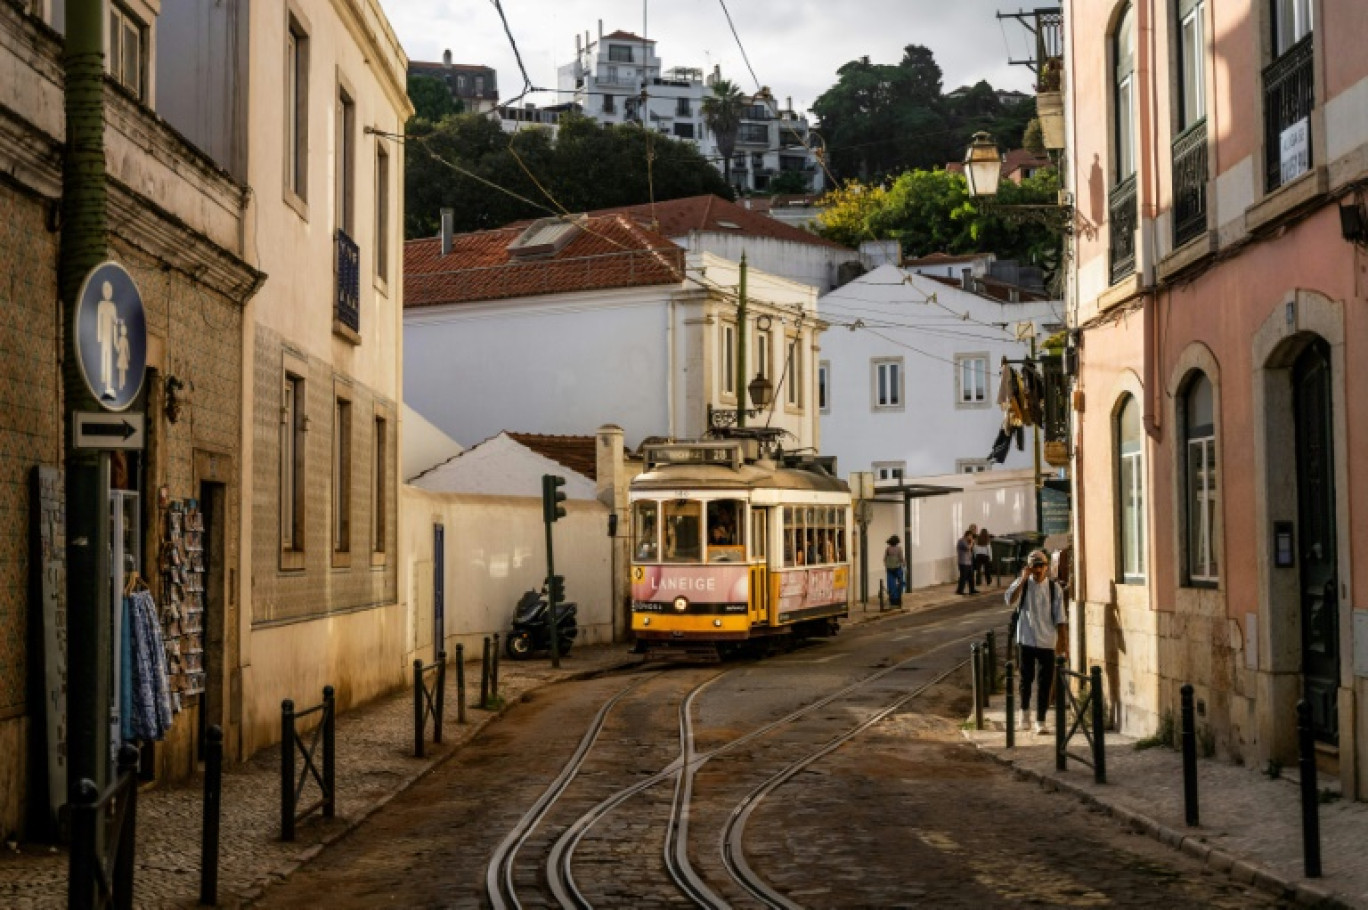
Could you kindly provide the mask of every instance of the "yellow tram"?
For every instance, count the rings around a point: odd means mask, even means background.
[[[761,456],[756,438],[645,445],[645,471],[632,481],[629,494],[632,530],[632,628],[640,650],[655,656],[715,657],[750,642],[775,643],[785,638],[835,634],[849,607],[851,500],[848,486],[834,475],[834,459],[810,455]]]

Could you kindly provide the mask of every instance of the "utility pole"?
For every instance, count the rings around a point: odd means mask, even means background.
[[[746,337],[747,309],[747,263],[745,251],[741,255],[739,267],[739,282],[737,322],[737,350],[735,388],[737,403],[736,426],[743,429],[746,425],[746,398],[747,348]]]

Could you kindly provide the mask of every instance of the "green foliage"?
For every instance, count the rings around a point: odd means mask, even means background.
[[[453,115],[437,123],[422,119],[411,121],[406,145],[405,237],[433,236],[439,228],[441,207],[454,209],[456,231],[491,230],[519,220],[546,216],[549,210],[579,212],[706,194],[732,197],[721,175],[692,145],[643,130],[639,125],[600,126],[586,117],[570,116],[561,121],[558,138],[553,141],[548,130],[534,128],[507,135],[496,121],[481,115]]]
[[[778,175],[771,179],[768,185],[768,192],[775,195],[787,194],[800,195],[811,191],[810,177],[799,171],[781,171]]]
[[[1174,749],[1178,749],[1178,737],[1176,721],[1172,710],[1166,710],[1162,716],[1159,726],[1155,733],[1149,737],[1136,741],[1133,746],[1137,750],[1144,750],[1160,746]]]
[[[436,123],[448,116],[461,112],[462,106],[452,95],[446,84],[438,78],[427,76],[409,76],[407,82],[407,93],[415,108],[415,117]]]
[[[747,103],[744,95],[738,86],[726,79],[720,79],[712,84],[712,93],[702,99],[701,114],[705,127],[714,134],[718,151],[723,160],[725,183],[730,186],[731,161],[743,112]]]

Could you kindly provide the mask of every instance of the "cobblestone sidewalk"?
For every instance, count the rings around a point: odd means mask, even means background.
[[[1112,733],[1105,736],[1106,784],[1096,784],[1091,767],[1069,761],[1066,772],[1055,771],[1054,736],[1016,731],[1014,749],[1006,748],[1004,699],[999,693],[985,716],[985,731],[966,730],[966,737],[996,760],[1050,790],[1073,795],[1121,823],[1195,857],[1212,868],[1305,906],[1368,908],[1368,865],[1362,861],[1362,845],[1368,842],[1368,804],[1335,798],[1319,807],[1322,877],[1308,880],[1304,875],[1299,781],[1285,770],[1275,779],[1254,769],[1215,759],[1197,760],[1199,827],[1186,826],[1181,753],[1163,746],[1138,749],[1136,739]],[[1089,748],[1080,733],[1068,750],[1085,756]],[[1337,782],[1321,777],[1318,784],[1338,789]]]
[[[507,708],[538,687],[641,662],[624,644],[575,647],[555,670],[545,658],[521,662],[502,660],[499,665],[501,706],[497,712],[468,708],[466,725],[456,723],[456,681],[449,672],[442,745],[427,744],[425,759],[413,758],[412,689],[402,689],[339,715],[336,735],[338,795],[335,819],[324,820],[316,814],[298,825],[294,843],[280,841],[278,746],[262,750],[246,763],[224,768],[219,879],[219,906],[238,907],[248,903],[373,814],[398,794],[453,754]],[[174,785],[153,787],[140,792],[138,806],[136,893],[139,907],[196,907],[199,890],[202,781],[198,779]],[[66,907],[67,850],[26,844],[0,850],[0,907],[27,910]],[[848,624],[870,622],[955,599],[948,584],[906,594],[901,609],[881,609],[877,602],[853,605]],[[468,703],[478,701],[480,666],[467,661]]]

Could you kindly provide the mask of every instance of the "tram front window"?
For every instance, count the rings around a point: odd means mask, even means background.
[[[635,560],[643,562],[657,561],[659,552],[658,531],[658,506],[656,502],[641,501],[635,504],[633,515],[634,550]]]
[[[664,546],[663,557],[665,562],[700,562],[702,558],[702,502],[687,500],[678,500],[664,503]]]
[[[742,519],[742,502],[738,500],[713,500],[707,504],[708,532],[708,562],[742,562],[745,556]]]

